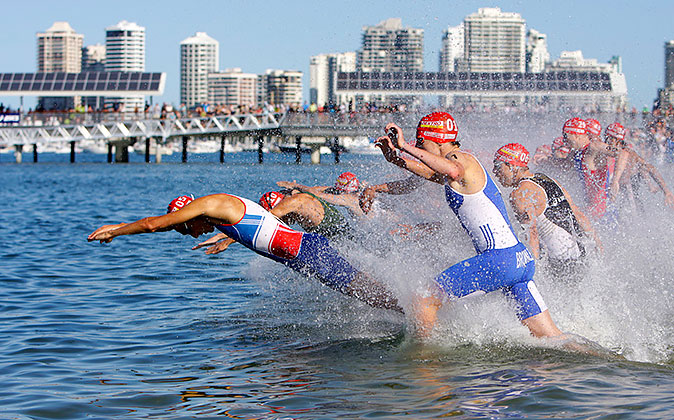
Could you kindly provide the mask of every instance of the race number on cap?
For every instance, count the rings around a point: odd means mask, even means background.
[[[271,191],[262,195],[259,200],[260,205],[266,210],[269,211],[278,205],[286,196],[280,192],[276,191]]]
[[[458,128],[454,119],[449,113],[443,112],[434,112],[423,117],[418,124],[416,132],[416,138],[431,141],[437,143],[455,142],[458,134]]]
[[[510,143],[498,149],[495,155],[495,160],[505,162],[517,166],[524,167],[528,166],[530,156],[528,151],[525,147],[518,143]]]
[[[360,185],[356,175],[350,172],[344,172],[337,177],[334,187],[338,190],[343,192],[350,193],[357,192]]]
[[[563,134],[578,134],[582,135],[587,133],[587,125],[586,121],[580,118],[576,117],[566,121],[563,126]]]
[[[600,122],[595,119],[587,119],[585,120],[586,124],[586,128],[587,132],[594,135],[599,136],[601,135],[602,128]]]
[[[190,194],[191,195],[186,195],[180,196],[171,201],[168,206],[167,213],[171,213],[179,210],[194,200],[194,196]]]
[[[618,123],[612,123],[606,128],[605,135],[610,136],[622,141],[624,141],[626,136],[626,130],[622,124]]]

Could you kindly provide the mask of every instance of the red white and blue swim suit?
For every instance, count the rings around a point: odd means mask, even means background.
[[[245,198],[231,195],[241,201],[245,207],[244,215],[241,220],[231,225],[216,225],[217,229],[224,233],[232,239],[259,254],[281,263],[301,273],[315,276],[322,282],[334,289],[343,291],[353,279],[358,271],[339,255],[337,251],[330,246],[328,239],[318,234],[301,232],[292,229],[258,204]]]

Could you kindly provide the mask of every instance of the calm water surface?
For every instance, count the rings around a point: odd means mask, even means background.
[[[0,217],[2,272],[0,276],[0,419],[228,418],[477,418],[674,418],[673,243],[671,211],[654,205],[651,216],[605,238],[606,256],[581,279],[552,279],[539,269],[536,279],[560,328],[587,338],[603,348],[597,357],[563,350],[555,343],[532,339],[514,317],[509,302],[493,293],[444,308],[434,336],[422,342],[414,336],[412,321],[392,312],[372,309],[260,257],[238,245],[215,257],[189,250],[197,241],[174,233],[121,237],[106,245],[86,242],[86,235],[99,226],[163,213],[167,202],[178,194],[229,192],[254,199],[274,186],[274,180],[293,179],[309,184],[327,184],[346,169],[373,183],[400,175],[379,157],[343,155],[342,164],[294,165],[292,156],[269,155],[264,165],[255,164],[255,153],[230,155],[224,166],[216,162],[217,156],[191,158],[192,163],[131,164],[104,164],[105,156],[78,155],[78,163],[69,165],[67,155],[40,155],[40,163],[13,164],[11,155],[0,155]],[[376,241],[396,244],[378,251],[371,243],[340,245],[355,263],[382,277],[401,295],[472,252],[454,223],[448,222],[447,235],[432,246],[452,241],[458,249],[424,261],[429,245],[397,242],[374,223],[363,227]]]

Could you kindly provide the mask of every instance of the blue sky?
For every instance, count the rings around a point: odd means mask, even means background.
[[[0,43],[3,51],[0,57],[0,72],[36,72],[36,33],[44,31],[56,21],[68,21],[76,31],[83,34],[85,45],[104,42],[104,29],[122,20],[135,22],[146,28],[146,70],[167,72],[167,85],[163,96],[154,98],[155,102],[179,102],[179,42],[197,32],[205,32],[220,42],[220,69],[239,67],[245,72],[262,73],[267,69],[299,70],[304,72],[305,98],[308,91],[309,56],[324,53],[354,51],[360,48],[361,27],[374,25],[390,17],[401,17],[405,26],[425,29],[425,69],[436,72],[443,28],[460,24],[464,17],[482,7],[500,7],[503,11],[520,13],[528,26],[548,35],[548,50],[555,60],[563,50],[582,50],[585,57],[607,62],[613,55],[621,55],[631,103],[638,107],[651,104],[664,79],[664,42],[674,38],[674,1],[519,1],[352,1],[304,1],[292,0],[280,1],[240,0],[222,1],[146,1],[142,0],[88,1],[71,0],[67,2],[23,0],[3,2],[3,12],[0,16]],[[0,97],[0,102],[18,105],[18,98]],[[25,98],[24,105],[31,106],[34,100]]]

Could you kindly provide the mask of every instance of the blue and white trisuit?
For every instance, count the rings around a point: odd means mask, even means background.
[[[532,255],[518,239],[514,233],[500,192],[484,167],[480,164],[486,179],[485,185],[479,192],[472,194],[461,194],[448,185],[444,185],[447,203],[457,216],[473,242],[477,255],[453,265],[437,276],[435,280],[439,287],[450,296],[459,298],[478,291],[490,292],[499,289],[516,300],[519,305],[518,317],[523,320],[547,310],[547,308],[533,280],[535,265]]]

